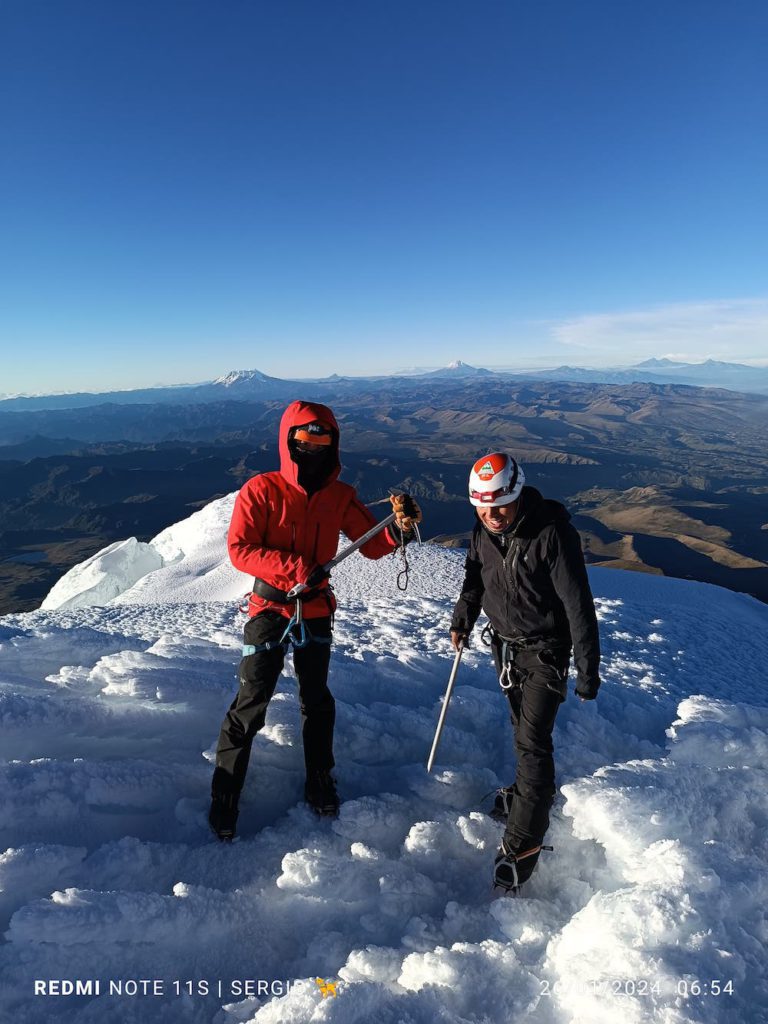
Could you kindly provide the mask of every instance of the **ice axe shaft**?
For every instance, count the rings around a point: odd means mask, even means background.
[[[395,521],[397,514],[393,512],[383,520],[378,523],[357,540],[349,545],[331,560],[323,565],[324,570],[329,573],[342,561]],[[308,589],[305,583],[295,585],[287,594],[287,599],[292,600]]]
[[[457,673],[464,648],[463,642],[457,650],[444,698],[443,704],[432,746],[427,763],[427,773],[431,772],[442,732]]]

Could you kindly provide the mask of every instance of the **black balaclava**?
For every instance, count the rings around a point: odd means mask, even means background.
[[[323,487],[335,464],[332,448],[324,451],[315,453],[303,452],[293,449],[291,453],[292,460],[297,464],[298,470],[297,478],[300,486],[309,494],[313,493]]]
[[[297,479],[300,486],[310,495],[322,488],[333,471],[337,463],[337,444],[333,443],[320,451],[314,452],[306,452],[298,449],[292,438],[289,442],[289,450],[292,461],[298,466]]]

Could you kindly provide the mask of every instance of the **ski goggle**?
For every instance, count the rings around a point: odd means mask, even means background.
[[[309,425],[296,428],[292,435],[292,440],[298,443],[307,443],[315,445],[330,446],[333,439],[331,433],[325,428],[319,425],[310,424]]]

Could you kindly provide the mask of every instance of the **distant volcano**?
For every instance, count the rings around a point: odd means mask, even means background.
[[[455,360],[444,367],[434,371],[429,372],[424,376],[441,377],[466,377],[482,375],[485,376],[492,375],[488,369],[475,367],[465,363],[460,360]]]
[[[260,371],[255,370],[234,370],[214,380],[212,385],[221,385],[225,387],[246,383],[252,384],[258,382],[270,383],[277,379],[266,375]]]

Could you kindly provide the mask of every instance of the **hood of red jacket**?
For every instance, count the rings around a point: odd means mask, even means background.
[[[288,444],[289,431],[293,428],[316,421],[322,423],[333,431],[333,450],[335,458],[335,465],[328,477],[326,483],[336,480],[341,472],[341,465],[339,459],[339,428],[335,416],[329,408],[321,404],[296,401],[288,406],[282,416],[279,428],[280,473],[293,486],[299,488],[298,477],[298,467],[291,457]]]

